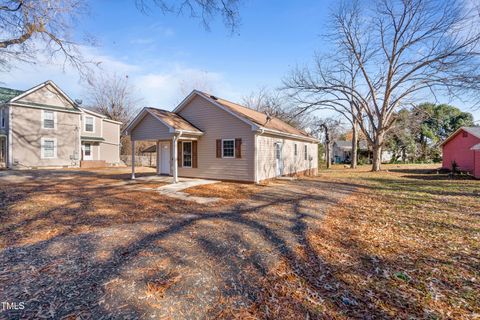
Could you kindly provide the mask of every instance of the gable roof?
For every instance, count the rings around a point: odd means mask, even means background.
[[[10,88],[2,87],[0,87],[0,103],[5,103],[12,99],[21,94],[25,92],[24,91]]]
[[[259,129],[266,129],[275,134],[275,133],[292,135],[297,137],[312,140],[318,140],[301,130],[300,130],[275,117],[270,116],[270,118],[267,122],[267,114],[257,111],[235,103],[212,95],[207,93],[195,90],[175,108],[174,112],[177,113],[193,99],[193,97],[197,95],[202,97],[217,106],[228,112],[247,123]]]
[[[338,140],[333,143],[339,148],[345,150],[351,150],[352,148],[352,141],[348,141]],[[358,147],[359,145],[360,150],[368,150],[367,142],[364,140],[362,140],[358,142]]]
[[[150,107],[145,107],[128,125],[123,131],[127,133],[133,128],[148,114],[152,115],[156,119],[169,128],[169,131],[173,133],[181,131],[184,132],[201,135],[203,132],[185,119],[176,113],[161,109]]]
[[[440,146],[443,146],[445,144],[449,141],[461,131],[465,131],[471,134],[477,138],[480,139],[480,126],[474,126],[470,127],[461,127],[458,129],[440,144]]]
[[[151,113],[165,122],[169,126],[173,128],[178,130],[192,132],[203,133],[203,132],[185,119],[176,113],[161,109],[153,108],[149,107],[151,108],[147,108]]]

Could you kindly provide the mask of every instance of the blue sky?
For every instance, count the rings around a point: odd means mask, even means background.
[[[324,31],[326,17],[334,1],[327,0],[319,1],[298,0],[294,1],[246,0],[241,7],[241,25],[235,34],[230,34],[218,16],[212,23],[210,32],[205,30],[198,19],[173,14],[165,15],[154,9],[148,16],[138,11],[133,0],[104,0],[91,2],[90,13],[77,27],[78,32],[86,32],[95,36],[98,45],[94,47],[83,46],[86,56],[101,62],[102,73],[115,73],[122,76],[127,75],[137,90],[137,95],[143,98],[141,105],[154,106],[171,110],[194,87],[211,91],[220,96],[236,101],[261,87],[275,88],[281,85],[281,81],[295,65],[302,65],[310,61],[315,50],[324,50],[328,46],[319,37]],[[86,92],[75,70],[68,68],[63,71],[60,65],[42,64],[37,66],[22,66],[11,71],[3,81],[9,86],[24,89],[51,78],[72,97],[86,99]],[[476,119],[480,118],[480,112],[475,112]],[[27,71],[31,76],[25,77]]]

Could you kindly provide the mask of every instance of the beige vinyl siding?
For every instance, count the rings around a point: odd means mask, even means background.
[[[74,108],[55,88],[49,84],[39,89],[34,91],[17,101],[19,103],[23,102],[40,104],[53,106],[65,108],[74,110]]]
[[[312,170],[316,171],[318,167],[318,144],[297,140],[290,139],[271,135],[256,135],[257,157],[257,178],[259,181],[276,177],[275,143],[279,142],[282,143],[282,148],[281,157],[283,161],[283,175],[291,175],[297,172],[301,172],[307,170]],[[307,145],[307,160],[305,160],[304,153],[304,146]],[[294,151],[294,144],[297,144],[297,155],[295,156]]]
[[[214,105],[202,97],[197,96],[186,106],[178,113],[205,133],[204,135],[198,138],[198,168],[179,168],[179,176],[242,181],[254,181],[254,133],[251,128],[251,126],[234,116]],[[216,139],[235,139],[240,137],[242,140],[241,152],[243,158],[216,158]]]
[[[38,109],[15,106],[11,108],[12,116],[12,143],[13,165],[18,167],[65,166],[75,165],[74,161],[69,158],[72,156],[78,154],[79,146],[78,128],[80,114],[56,111],[56,129],[42,129],[42,110]],[[57,141],[57,155],[56,159],[41,159],[41,138],[55,138]]]
[[[99,148],[100,146],[100,160],[104,160],[108,163],[114,164],[120,162],[120,125],[118,124],[106,121],[103,121],[103,137],[105,141],[100,143]]]
[[[101,117],[95,116],[91,114],[84,113],[82,116],[82,136],[93,137],[102,137],[102,124],[103,120]],[[93,117],[94,121],[94,130],[93,132],[85,131],[85,118],[88,117]]]
[[[100,146],[100,152],[101,150],[100,156],[100,160],[104,160],[108,163],[113,164],[119,163],[120,161],[120,147],[117,145],[109,144],[105,143],[101,143]]]
[[[169,128],[163,124],[157,119],[150,114],[146,114],[145,116],[130,132],[132,140],[136,141],[141,140],[148,140],[153,141],[165,139],[172,139],[173,134],[169,132]]]

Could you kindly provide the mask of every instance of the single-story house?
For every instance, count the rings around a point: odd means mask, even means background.
[[[347,141],[337,140],[333,142],[332,153],[332,163],[350,163],[352,156],[352,141]],[[358,146],[359,151],[364,153],[368,155],[368,151],[369,151],[367,143],[364,139],[363,141],[359,141]]]
[[[120,164],[120,129],[121,123],[110,119],[105,116],[81,107],[53,82],[49,80],[27,90],[19,90],[8,88],[0,88],[0,167],[15,168],[62,167],[96,166],[104,164]]]
[[[460,170],[472,173],[476,178],[480,178],[480,127],[462,127],[457,130],[441,144],[443,156],[442,167],[447,169],[452,170],[452,164],[455,162]]]
[[[318,166],[318,140],[305,132],[293,127],[279,119],[203,92],[194,89],[172,112],[154,108],[144,108],[131,122],[125,130],[126,134],[130,135],[133,149],[136,141],[150,141],[156,143],[157,157],[157,174],[173,175],[175,183],[178,179],[178,176],[211,179],[252,182],[257,182],[285,175],[316,174]],[[135,177],[135,166],[133,161],[132,166],[132,178]]]

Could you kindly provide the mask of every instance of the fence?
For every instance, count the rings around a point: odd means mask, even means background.
[[[156,167],[156,153],[149,153],[151,154],[140,156],[136,155],[135,158],[135,165],[137,166]],[[131,155],[121,155],[120,158],[126,165],[131,166]]]

